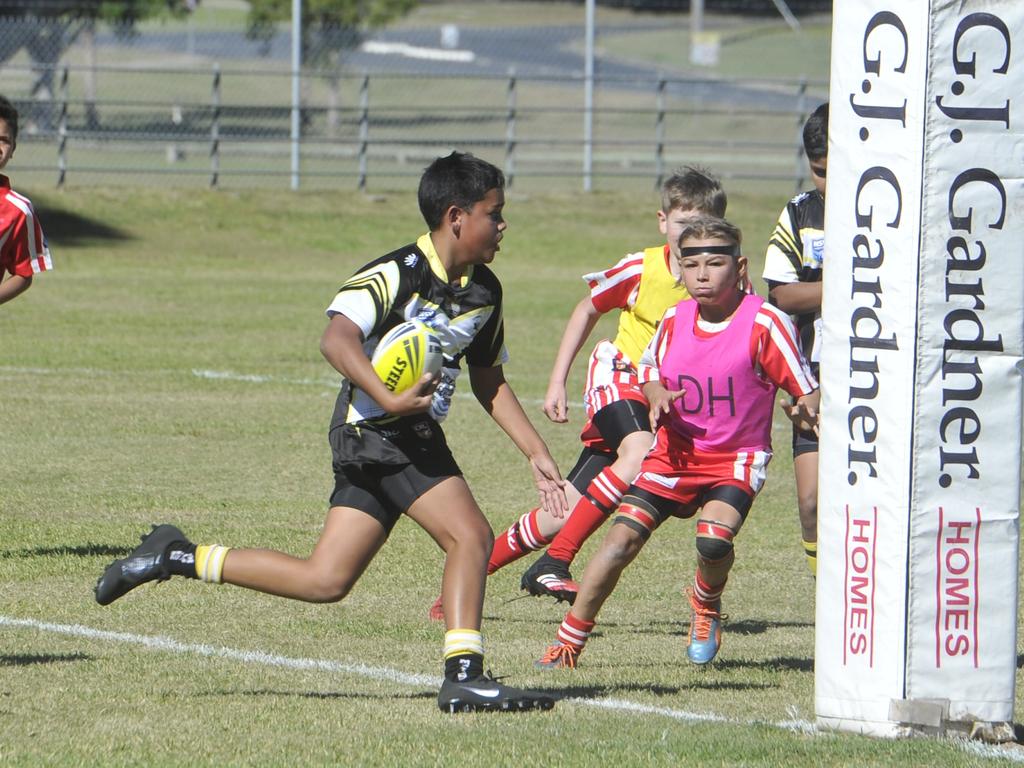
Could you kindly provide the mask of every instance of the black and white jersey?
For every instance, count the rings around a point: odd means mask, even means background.
[[[824,225],[824,197],[815,190],[799,194],[790,201],[780,215],[766,251],[763,278],[770,289],[783,284],[821,281],[825,240]],[[816,366],[820,361],[821,316],[819,307],[817,311],[795,315],[794,319],[801,338],[802,347],[808,359]]]
[[[371,357],[381,337],[397,324],[413,319],[423,322],[437,334],[444,352],[443,378],[436,389],[430,414],[439,422],[447,415],[463,359],[469,366],[488,367],[504,364],[509,359],[504,340],[501,285],[494,273],[485,265],[472,265],[457,284],[450,283],[445,269],[438,257],[428,234],[364,266],[344,283],[327,309],[328,316],[343,314],[360,328],[364,337],[364,352]],[[346,380],[339,394],[331,426],[390,417],[369,395]]]

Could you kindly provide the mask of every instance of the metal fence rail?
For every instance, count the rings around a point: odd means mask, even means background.
[[[826,96],[827,83],[804,80],[693,78],[627,68],[598,68],[593,75],[593,105],[588,113],[584,96],[585,75],[581,71],[548,72],[524,63],[525,71],[441,66],[434,61],[420,66],[302,70],[298,140],[292,136],[292,74],[275,38],[267,56],[236,30],[217,35],[159,28],[122,40],[110,31],[93,30],[88,47],[69,47],[58,63],[44,64],[21,55],[0,63],[0,88],[19,108],[22,124],[16,168],[20,180],[28,173],[35,182],[84,186],[115,178],[137,184],[199,185],[216,187],[287,186],[297,153],[302,188],[388,189],[413,187],[425,163],[451,147],[475,152],[503,166],[511,187],[580,189],[589,159],[594,190],[621,185],[656,186],[673,167],[686,163],[705,164],[725,179],[762,181],[796,187],[806,180],[799,138],[805,115]],[[241,47],[220,61],[212,55],[227,40]],[[571,36],[561,29],[558,45]]]

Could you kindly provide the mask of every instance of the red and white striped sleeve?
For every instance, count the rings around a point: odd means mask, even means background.
[[[751,356],[756,365],[768,379],[794,397],[798,397],[809,394],[818,388],[818,384],[802,351],[797,333],[789,316],[765,301],[757,313],[751,338]]]
[[[583,276],[591,291],[591,301],[598,311],[604,313],[629,307],[635,299],[643,269],[644,252],[637,252],[626,256],[611,268],[600,272],[590,273]]]
[[[674,325],[674,316],[676,312],[676,306],[674,305],[666,311],[658,325],[654,335],[642,354],[637,367],[638,379],[641,385],[653,381],[660,380],[660,365],[671,341]]]
[[[27,198],[8,188],[3,190],[0,196],[0,264],[2,268],[16,275],[28,277],[53,268],[52,262],[47,243],[31,203]]]

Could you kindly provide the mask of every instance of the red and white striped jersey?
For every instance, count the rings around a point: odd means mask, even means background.
[[[30,277],[38,273],[52,269],[52,261],[46,240],[30,200],[11,189],[7,176],[0,175],[0,277],[6,272],[24,277]]]
[[[819,386],[802,351],[794,325],[788,315],[765,301],[756,314],[749,342],[750,359],[755,371],[795,398],[812,393]],[[676,307],[672,306],[665,314],[653,338],[641,357],[638,367],[638,376],[641,384],[660,379],[659,368],[669,346],[675,324]],[[703,329],[698,326],[693,330],[696,336],[710,336],[714,333]]]

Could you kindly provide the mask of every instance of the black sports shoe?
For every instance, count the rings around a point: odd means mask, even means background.
[[[566,562],[553,557],[544,552],[537,560],[523,575],[521,581],[521,589],[527,591],[534,596],[548,595],[560,602],[564,600],[571,605],[574,603],[580,587],[573,579]]]
[[[538,692],[514,688],[502,684],[488,672],[477,677],[462,682],[451,680],[446,678],[439,692],[438,705],[441,711],[451,713],[487,711],[526,711],[535,709],[548,710],[554,707],[555,699],[549,695]]]
[[[126,558],[116,560],[107,567],[94,588],[96,601],[101,605],[108,605],[139,585],[154,580],[165,581],[171,576],[167,561],[167,553],[170,546],[177,542],[189,546],[188,538],[176,527],[167,524],[153,527],[151,532],[142,536],[140,545],[133,550]]]

